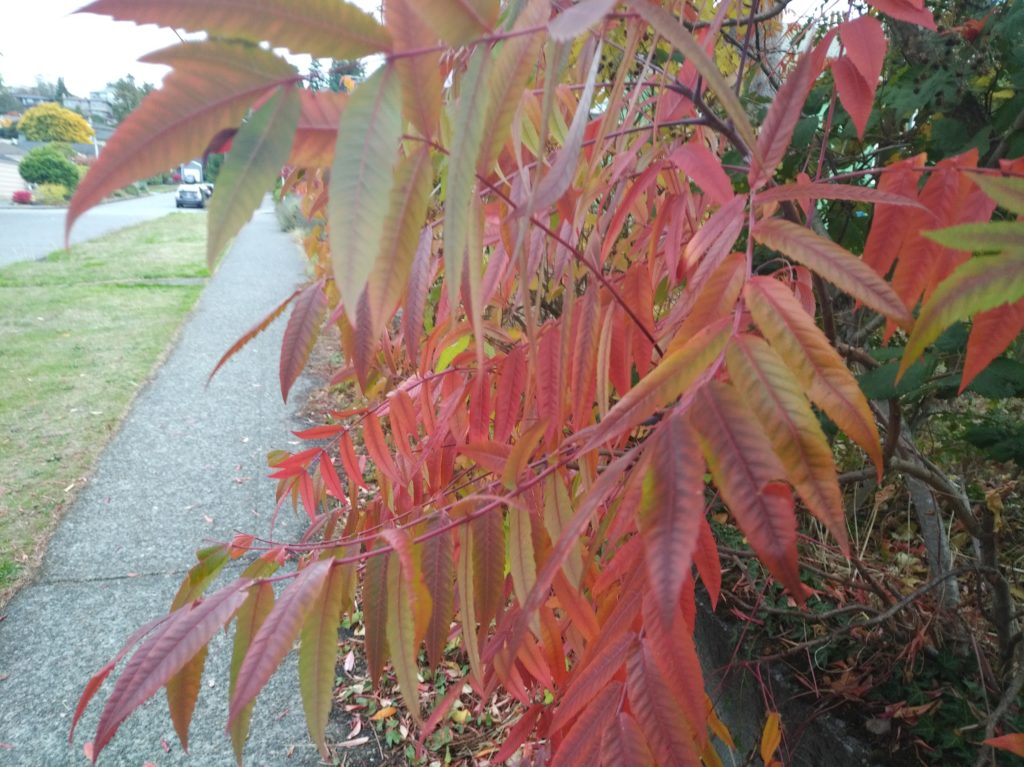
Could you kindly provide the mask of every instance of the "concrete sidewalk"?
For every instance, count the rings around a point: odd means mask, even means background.
[[[94,476],[58,528],[36,581],[13,598],[0,625],[0,766],[41,767],[86,764],[82,744],[91,738],[113,680],[107,679],[77,730],[73,746],[66,743],[72,715],[84,685],[118,650],[127,636],[143,623],[165,613],[198,548],[212,540],[229,540],[236,530],[266,533],[274,508],[273,483],[265,478],[267,450],[295,445],[291,408],[282,404],[276,364],[285,321],[279,320],[225,366],[207,389],[203,384],[221,353],[302,281],[304,263],[290,237],[280,232],[268,200],[241,234],[204,292],[173,353],[138,398],[122,428],[105,451]],[[162,690],[125,722],[100,758],[100,765],[230,765],[235,763],[224,731],[231,634],[220,633],[213,639],[190,736],[191,757],[184,754],[173,731]],[[293,653],[257,701],[245,761],[246,765],[318,765],[320,760],[307,735],[299,694]],[[281,511],[275,537],[293,540],[302,525],[288,506]],[[303,401],[302,383],[290,394],[293,402]],[[234,562],[229,577],[241,567]]]

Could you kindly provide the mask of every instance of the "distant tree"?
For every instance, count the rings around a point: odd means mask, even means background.
[[[54,84],[47,81],[41,76],[36,76],[36,93],[49,99],[54,99],[56,96],[56,87]]]
[[[328,80],[324,72],[322,62],[316,58],[312,58],[307,78],[307,88],[312,91],[322,91],[327,89],[328,85]]]
[[[63,107],[65,98],[72,95],[68,90],[64,82],[64,77],[59,77],[57,83],[54,95],[54,100]]]
[[[351,90],[346,85],[345,78],[349,78],[349,81],[362,81],[365,77],[365,66],[361,60],[333,59],[328,80],[330,90],[337,92]]]
[[[7,86],[4,84],[2,76],[0,76],[0,114],[10,112],[16,112],[20,111],[21,107],[20,103]]]
[[[27,110],[19,123],[19,130],[29,139],[35,141],[60,141],[72,143],[87,143],[93,138],[94,130],[83,117],[54,103],[44,103]]]
[[[154,86],[148,83],[143,83],[140,87],[136,82],[134,76],[130,74],[115,82],[106,84],[113,92],[113,99],[111,104],[115,122],[119,123],[139,105],[144,97],[154,90]]]
[[[19,165],[19,173],[25,181],[34,184],[59,184],[70,190],[74,190],[79,180],[78,168],[65,155],[58,145],[49,145],[42,147],[38,147],[28,152]]]

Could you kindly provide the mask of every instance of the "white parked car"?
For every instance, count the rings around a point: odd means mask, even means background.
[[[189,207],[204,208],[207,197],[199,184],[181,184],[178,188],[175,195],[176,208]]]

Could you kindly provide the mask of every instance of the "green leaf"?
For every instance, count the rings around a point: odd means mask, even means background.
[[[966,389],[988,399],[1007,399],[1024,395],[1024,364],[1017,361],[1005,358],[996,358],[984,370],[975,377]]]
[[[924,236],[944,246],[957,250],[973,252],[1008,252],[1016,254],[1024,254],[1024,221],[995,221],[991,222],[963,224],[942,229],[922,232]]]
[[[1024,298],[1024,253],[996,256],[985,256],[974,258],[958,267],[932,294],[922,308],[907,345],[898,375],[902,376],[909,367],[940,334],[955,321],[967,319],[975,314]]]
[[[201,685],[201,679],[209,647],[204,645],[166,684],[166,694],[172,723],[183,749],[188,751],[188,733]]]
[[[322,560],[308,565],[284,591],[254,637],[238,673],[238,683],[231,698],[228,720],[229,728],[254,699],[276,670],[298,636],[307,616],[317,601],[332,567],[332,561]]]
[[[237,125],[260,95],[277,85],[294,80],[297,71],[281,58],[256,46],[218,41],[184,43],[143,57],[142,62],[163,64],[173,67],[160,89],[154,91],[122,122],[97,161],[82,180],[69,207],[65,227],[66,238],[78,217],[110,193],[141,178],[164,172],[168,168],[201,155],[212,137],[225,127]]]
[[[878,400],[886,400],[908,395],[924,386],[936,368],[936,360],[926,358],[912,365],[905,376],[897,382],[897,373],[900,366],[895,362],[888,363],[868,371],[857,377],[861,389],[869,399]]]
[[[233,139],[232,148],[217,177],[217,193],[211,198],[207,219],[207,261],[211,268],[230,241],[251,217],[267,190],[271,188],[289,157],[292,141],[299,119],[299,91],[293,87],[284,87],[277,90],[273,96],[243,124]]]
[[[394,180],[393,175],[402,129],[400,84],[392,69],[385,65],[354,92],[340,120],[334,162],[332,166],[327,210],[331,236],[331,255],[336,284],[341,294],[349,318],[355,323],[358,301],[379,255],[384,237],[383,226],[389,211]]]
[[[250,589],[248,597],[237,613],[229,679],[229,699],[233,696],[238,680],[238,672],[253,638],[274,605],[275,597],[273,586],[265,582],[258,582]],[[250,720],[255,700],[246,707],[228,728],[237,764],[241,767],[244,745],[248,736]],[[243,573],[243,577],[255,578],[268,577],[278,568],[277,562],[260,559],[251,564]]]
[[[983,192],[987,195],[1001,207],[1015,214],[1024,216],[1024,178],[995,176],[978,174],[971,176],[971,180],[981,188]]]
[[[177,0],[97,0],[78,11],[111,16],[116,20],[133,21],[138,24],[156,24],[192,32],[205,32],[212,37],[243,38],[254,42],[269,41],[273,47],[284,47],[296,52],[305,52],[317,57],[352,59],[390,50],[390,38],[386,30],[370,15],[352,3],[338,0]]]
[[[397,551],[389,556],[387,566],[387,639],[392,663],[407,709],[417,723],[422,723],[420,711],[418,688],[418,641],[416,629],[416,612],[422,611],[429,615],[431,597],[415,564],[411,550],[407,550],[405,558]],[[390,540],[396,540],[400,534],[405,548],[410,549],[408,537],[395,531]]]
[[[850,252],[830,240],[820,236],[803,226],[778,218],[761,219],[754,227],[752,234],[756,240],[808,267],[869,307],[908,328],[913,322],[912,316],[890,285],[869,266]]]
[[[339,566],[333,568],[321,593],[310,612],[302,629],[298,663],[300,690],[308,728],[312,740],[319,746],[322,758],[329,761],[330,756],[325,739],[326,726],[332,706],[335,683],[335,672],[338,650],[338,628],[345,595],[347,574],[343,568]]]
[[[191,569],[179,588],[170,608],[173,611],[193,601],[201,596],[209,584],[221,569],[229,560],[229,553],[227,545],[217,545],[198,551],[196,555],[199,562]]]
[[[423,145],[411,155],[401,160],[395,174],[396,181],[392,191],[389,213],[385,222],[383,245],[367,282],[367,296],[370,309],[372,338],[377,340],[386,321],[397,305],[407,285],[427,210],[433,173],[432,157],[428,146]]]
[[[476,165],[477,171],[484,175],[489,173],[509,135],[513,119],[522,99],[523,91],[537,63],[544,36],[538,33],[530,35],[519,35],[504,42],[496,54],[488,79],[489,100],[487,106],[485,135],[489,137],[485,150],[479,155]],[[549,0],[531,0],[516,21],[514,31],[526,29],[540,25],[547,19],[550,9]]]
[[[476,164],[483,144],[485,123],[481,117],[485,112],[489,93],[487,71],[491,56],[486,46],[480,46],[475,49],[461,82],[459,98],[455,103],[446,188],[444,235],[445,280],[451,305],[457,307],[470,228],[471,197],[477,193],[475,180]]]

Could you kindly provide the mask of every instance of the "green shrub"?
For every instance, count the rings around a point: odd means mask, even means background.
[[[25,181],[34,184],[60,184],[70,190],[76,189],[79,179],[79,172],[75,164],[48,147],[39,147],[28,152],[19,165],[19,173]]]
[[[58,155],[73,162],[76,152],[73,147],[68,143],[60,141],[54,141],[48,143],[41,147],[35,149],[48,152]]]
[[[305,231],[309,226],[309,222],[301,210],[300,199],[294,195],[288,195],[279,200],[275,206],[275,211],[281,230],[287,232],[295,230]]]
[[[68,187],[61,184],[44,183],[37,186],[35,193],[36,199],[39,203],[47,205],[60,205],[66,202],[70,195]]]

